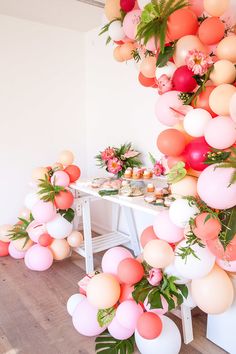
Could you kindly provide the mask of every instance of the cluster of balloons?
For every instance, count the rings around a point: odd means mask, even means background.
[[[137,304],[132,297],[132,292],[136,284],[145,277],[143,266],[139,258],[135,259],[130,251],[122,247],[115,247],[107,250],[102,259],[102,273],[92,275],[83,292],[72,295],[67,302],[67,308],[68,312],[72,317],[73,324],[76,330],[81,334],[87,336],[92,336],[99,335],[107,329],[112,337],[121,340],[129,339],[134,334],[137,347],[142,354],[153,354],[159,352],[167,352],[170,354],[177,354],[181,346],[181,338],[179,330],[173,321],[164,315],[168,310],[168,305],[164,297],[162,300],[163,304],[163,308],[150,310],[150,306],[147,301]],[[144,258],[150,266],[157,267],[166,266],[173,260],[174,254],[171,246],[167,243],[156,238],[154,241],[159,243],[159,250],[162,254],[157,262],[152,262],[153,259],[151,253],[146,247],[151,244],[153,240],[149,241],[144,250]],[[108,324],[98,323],[99,311],[108,311],[113,310],[113,317]],[[145,237],[150,237],[148,231]]]
[[[25,196],[24,207],[20,212],[18,216],[19,222],[15,225],[2,225],[0,228],[0,257],[9,255],[15,259],[24,259],[26,265],[29,269],[37,271],[43,271],[51,267],[53,260],[62,260],[68,257],[71,252],[71,248],[79,247],[83,240],[82,234],[78,231],[73,229],[73,224],[66,219],[63,215],[73,204],[74,198],[72,194],[68,189],[69,185],[77,180],[80,176],[80,170],[78,166],[73,165],[74,157],[71,151],[62,151],[59,156],[58,162],[49,167],[39,167],[33,170],[32,177],[35,190]],[[40,180],[43,180],[48,178],[48,183],[55,187],[59,187],[58,193],[55,193],[55,200],[46,202],[40,199],[40,195],[38,193]],[[24,230],[24,237],[20,238],[16,237],[10,238],[14,230],[19,231],[24,220],[27,224]]]

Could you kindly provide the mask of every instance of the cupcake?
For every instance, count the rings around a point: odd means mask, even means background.
[[[148,183],[147,188],[147,192],[152,193],[155,191],[155,187],[154,187],[153,183]]]
[[[132,169],[131,168],[127,168],[124,174],[124,177],[127,178],[132,178]]]

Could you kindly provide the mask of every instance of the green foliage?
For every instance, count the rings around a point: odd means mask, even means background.
[[[100,327],[107,326],[110,324],[115,316],[115,312],[116,312],[114,307],[113,307],[106,309],[102,309],[98,310],[97,316],[97,320],[99,324]]]
[[[219,217],[222,225],[222,229],[220,235],[219,234],[219,239],[224,248],[225,249],[233,239],[235,237],[236,233],[236,207],[232,207],[234,208],[231,208],[222,212],[221,213]]]
[[[156,160],[154,156],[149,152],[149,158],[152,164],[155,165],[157,160]]]
[[[209,164],[221,163],[228,159],[231,154],[231,152],[222,151],[217,149],[210,149],[213,151],[209,151],[207,154],[206,160],[203,162],[206,164],[211,165]]]
[[[60,186],[56,186],[56,185],[51,183],[49,180],[47,175],[46,174],[44,179],[39,179],[40,183],[38,185],[39,189],[38,194],[40,195],[40,199],[46,202],[50,202],[48,201],[54,202],[56,194],[57,194],[61,191],[64,191],[65,189],[64,187]]]
[[[100,190],[98,193],[101,197],[106,196],[114,195],[118,195],[119,193],[120,192],[116,189],[114,190]]]
[[[230,155],[225,160],[227,161],[222,162],[215,167],[218,168],[233,168],[234,170],[231,177],[228,188],[229,187],[233,184],[236,183],[236,149],[235,147],[231,147],[230,151]]]
[[[96,344],[95,349],[97,354],[130,354],[134,353],[134,335],[129,338],[125,340],[119,340],[112,337],[108,331],[105,331],[100,335],[96,338],[95,342]]]
[[[137,32],[136,39],[144,44],[147,44],[148,40],[154,37],[157,48],[158,41],[160,44],[161,53],[164,53],[166,33],[167,31],[167,22],[170,15],[177,10],[182,8],[188,6],[188,1],[184,0],[152,0],[151,3],[147,4],[142,12],[140,21],[137,27]]]
[[[193,92],[181,92],[178,96],[181,101],[182,101],[184,105],[188,105],[190,101],[191,102],[192,102],[194,94]]]
[[[29,225],[34,219],[31,213],[30,214],[29,220],[22,218],[18,218],[21,223],[19,223],[15,224],[11,230],[9,230],[9,232],[8,236],[12,241],[20,239],[25,239],[25,241],[22,248],[25,246],[29,239],[29,236],[27,231],[26,230]]]
[[[156,65],[157,67],[161,67],[165,66],[170,59],[171,57],[172,59],[175,50],[176,42],[172,42],[170,46],[165,46],[163,52],[160,52],[157,59]]]
[[[75,214],[74,210],[71,208],[70,208],[66,210],[61,210],[60,208],[59,212],[61,216],[62,215],[68,222],[72,222],[74,218]]]
[[[168,183],[172,184],[175,183],[179,182],[181,180],[186,176],[187,172],[185,168],[185,163],[181,161],[180,161],[174,165],[171,169],[167,175],[167,179]]]

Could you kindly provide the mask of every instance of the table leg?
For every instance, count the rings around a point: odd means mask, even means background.
[[[193,339],[193,330],[192,323],[191,308],[184,305],[181,305],[181,314],[182,322],[183,334],[184,342],[185,344],[189,344]]]
[[[92,242],[91,223],[90,208],[89,199],[85,199],[83,202],[82,214],[83,218],[84,239],[85,254],[86,274],[90,273],[94,271],[93,253]]]
[[[130,238],[131,245],[135,255],[137,256],[141,253],[138,236],[135,222],[132,210],[131,208],[124,206],[122,206],[123,210],[124,210],[124,214],[126,218],[127,224],[129,230]]]

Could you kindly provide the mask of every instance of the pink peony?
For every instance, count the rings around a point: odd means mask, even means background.
[[[188,51],[188,55],[187,55],[185,60],[186,64],[190,70],[192,70],[195,75],[199,75],[201,76],[205,74],[208,70],[214,63],[213,59],[209,55],[195,49]]]
[[[163,277],[162,275],[162,271],[160,269],[156,268],[152,268],[149,272],[149,277],[147,279],[150,284],[154,286],[158,286],[160,283]]]
[[[165,170],[164,166],[159,162],[156,162],[153,168],[153,172],[155,176],[160,176],[160,175],[164,174]]]
[[[108,172],[115,174],[116,174],[120,171],[122,170],[122,165],[123,165],[122,161],[117,158],[113,157],[115,158],[113,158],[109,160],[108,161],[107,166]]]
[[[107,161],[115,156],[115,152],[113,148],[107,147],[109,148],[107,148],[101,153],[101,157],[103,161]]]
[[[172,90],[173,89],[173,85],[171,80],[168,76],[164,74],[164,75],[161,76],[157,81],[157,82],[158,93],[161,95],[167,92]]]

